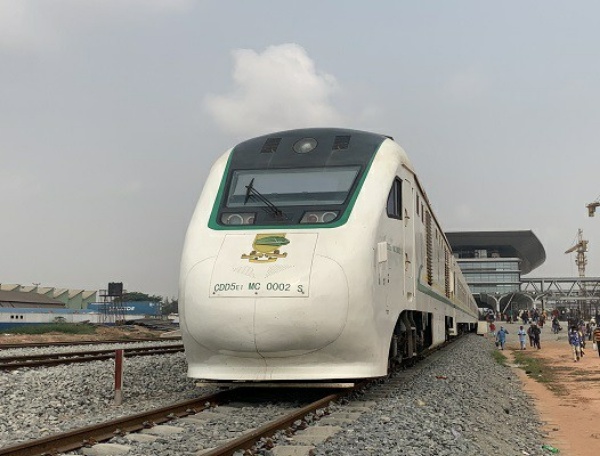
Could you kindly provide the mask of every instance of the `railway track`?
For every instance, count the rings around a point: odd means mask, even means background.
[[[184,402],[86,427],[0,449],[0,456],[48,456],[75,450],[114,438],[158,426],[171,421],[186,417],[192,421],[203,422],[214,418],[211,416],[220,414],[212,412],[215,406],[237,400],[251,393],[245,387],[221,391]],[[305,417],[339,399],[343,395],[348,394],[348,389],[335,393],[323,393],[315,400],[300,408],[295,407],[283,415],[220,445],[209,449],[202,454],[208,456],[219,456],[232,455],[238,451],[250,449],[257,445],[260,440],[272,436],[279,430],[286,429],[293,431],[306,427]],[[226,414],[221,415],[225,420]]]
[[[147,427],[169,421],[177,417],[187,416],[201,411],[215,404],[227,399],[229,392],[225,391],[172,405],[106,422],[31,441],[8,447],[0,448],[0,456],[25,456],[50,455],[62,453],[92,445],[97,442],[103,441],[125,433],[138,431]]]
[[[132,447],[132,454],[153,454],[151,449],[143,448],[145,439],[168,439],[170,433],[189,432],[178,436],[176,440],[195,440],[203,456],[252,455],[290,441],[292,445],[317,444],[342,429],[335,424],[352,422],[362,413],[377,405],[376,400],[395,393],[401,385],[408,384],[419,375],[419,371],[443,354],[437,350],[425,359],[409,369],[398,371],[390,380],[364,382],[349,390],[293,390],[289,395],[295,403],[286,405],[274,410],[267,407],[267,414],[262,403],[259,407],[250,402],[272,403],[272,399],[261,398],[261,394],[274,394],[274,390],[237,388],[221,391],[192,400],[87,427],[0,449],[0,455],[24,456],[55,455],[113,439],[111,445],[126,445]],[[366,401],[340,403],[340,398],[358,391]],[[140,432],[149,434],[139,439],[133,438],[130,434]],[[252,416],[251,422],[244,423],[241,415]],[[296,401],[301,398],[307,403],[299,407]],[[317,394],[316,398],[308,400],[307,396]]]
[[[4,343],[0,341],[0,350],[9,349],[32,348],[38,348],[58,346],[92,345],[109,344],[124,344],[146,342],[164,342],[166,339],[156,338],[149,338],[144,339],[125,339],[99,340],[77,341],[66,341],[42,342]]]
[[[115,349],[106,350],[98,350],[69,352],[35,355],[31,355],[0,357],[0,370],[12,370],[22,368],[41,367],[45,367],[63,364],[69,364],[111,359],[115,357]],[[141,356],[146,356],[175,353],[183,351],[184,349],[181,343],[176,345],[159,345],[153,346],[124,348],[124,357]]]

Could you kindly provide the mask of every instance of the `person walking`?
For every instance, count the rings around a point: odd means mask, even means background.
[[[558,334],[561,329],[558,317],[554,317],[552,320],[552,331],[554,334]]]
[[[533,331],[534,325],[532,322],[527,330],[527,335],[529,336],[530,346],[533,347],[534,345],[534,335]]]
[[[600,357],[600,326],[598,326],[594,329],[592,337],[597,350]]]
[[[504,351],[505,340],[506,342],[506,336],[508,333],[507,329],[506,331],[503,326],[500,326],[500,328],[497,333],[496,338],[498,344],[502,351],[503,349]]]
[[[585,326],[585,334],[584,334],[586,342],[587,341],[591,341],[592,339],[592,327],[590,323],[587,323]]]
[[[572,326],[569,335],[569,343],[571,346],[573,351],[574,361],[575,362],[579,361],[581,357],[581,338],[578,331],[576,326]]]
[[[526,325],[528,321],[527,312],[526,310],[523,310],[521,314],[521,318],[524,326],[525,325]]]
[[[581,356],[583,357],[585,353],[584,351],[586,347],[586,340],[585,336],[584,327],[585,326],[581,325],[578,328],[578,333],[581,343]]]
[[[518,335],[520,344],[520,348],[521,350],[525,350],[526,348],[526,338],[527,334],[525,329],[524,331],[524,326],[521,325],[519,328],[517,335]]]
[[[533,323],[532,327],[533,341],[533,346],[537,348],[537,349],[541,349],[541,342],[540,344],[541,336],[541,329],[536,325],[538,324]]]

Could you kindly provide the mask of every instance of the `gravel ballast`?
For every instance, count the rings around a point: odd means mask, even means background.
[[[384,399],[377,399],[377,405],[371,413],[363,415],[355,422],[317,448],[316,455],[404,455],[408,456],[501,455],[542,455],[545,434],[541,431],[542,424],[528,395],[523,392],[521,382],[511,368],[500,364],[492,358],[493,343],[482,337],[472,335],[441,351],[419,368],[419,374],[412,378],[389,379],[389,383],[397,385]],[[377,389],[372,389],[357,399],[368,401],[378,397]]]
[[[184,353],[125,358],[123,388],[124,402],[122,406],[114,407],[114,360],[100,361],[62,365],[46,368],[22,369],[0,372],[0,447],[12,445],[26,440],[38,438],[131,414],[199,396],[209,390],[199,390],[192,379],[186,377],[186,366]],[[36,349],[28,348],[27,354],[41,354],[50,352],[48,348]],[[156,342],[136,344],[136,346],[153,346]],[[96,349],[102,349],[107,347],[97,345]]]
[[[315,455],[413,455],[541,455],[544,436],[530,398],[522,391],[520,382],[511,368],[498,364],[492,356],[493,344],[485,338],[471,335],[444,349],[416,366],[351,398],[371,405],[356,420],[342,425],[339,432],[313,450]],[[113,361],[103,361],[40,369],[22,369],[0,374],[0,447],[103,421],[200,396],[213,390],[197,388],[192,379],[187,379],[184,355],[180,353],[126,359],[123,406],[113,406]],[[132,447],[128,454],[194,455],[200,448],[197,440],[182,434],[145,443],[142,453]],[[240,408],[236,428],[211,428],[215,442],[234,437],[244,430],[246,408]],[[173,424],[184,426],[192,433],[201,431],[197,424],[175,420]],[[293,436],[278,439],[280,444],[295,445]],[[330,407],[334,411],[344,411],[344,403]],[[248,421],[252,423],[253,410],[248,409]],[[211,444],[205,438],[201,447],[205,448]],[[123,444],[128,440],[118,439]]]

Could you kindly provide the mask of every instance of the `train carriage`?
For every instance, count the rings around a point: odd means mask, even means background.
[[[313,128],[280,132],[245,141],[225,153],[212,167],[188,229],[182,256],[180,282],[180,321],[190,377],[221,381],[313,381],[350,379],[385,376],[390,363],[406,360],[462,331],[473,328],[477,320],[477,308],[405,151],[390,137],[348,129]]]

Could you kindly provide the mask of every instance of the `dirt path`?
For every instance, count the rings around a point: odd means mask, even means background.
[[[0,333],[0,349],[3,343],[7,344],[37,342],[60,342],[83,341],[116,340],[121,339],[125,340],[130,339],[153,339],[159,337],[163,331],[157,331],[144,327],[131,325],[129,326],[115,326],[105,327],[101,326],[97,328],[95,334],[72,334],[50,333],[38,335],[20,334],[4,334]]]
[[[574,363],[571,348],[567,340],[567,326],[563,323],[563,331],[558,335],[551,334],[549,326],[543,329],[541,341],[541,351],[530,347],[528,340],[525,354],[541,358],[550,365],[554,380],[552,384],[539,383],[527,375],[523,369],[514,367],[515,372],[524,383],[524,389],[534,398],[536,408],[542,420],[546,423],[544,427],[549,436],[548,444],[560,449],[560,454],[568,456],[597,456],[600,452],[600,388],[600,358],[597,351],[592,350],[592,342],[588,340],[584,358]],[[505,353],[514,364],[514,351],[520,349],[517,334],[518,325],[504,325],[509,331]]]

